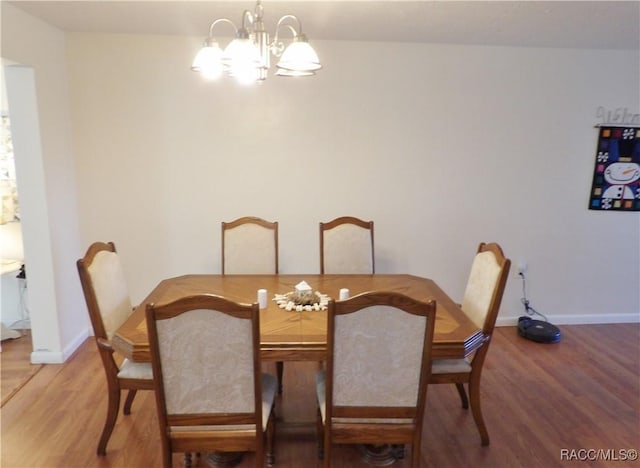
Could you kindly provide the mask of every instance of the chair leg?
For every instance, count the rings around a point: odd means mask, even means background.
[[[332,448],[330,428],[328,428],[323,426],[323,439],[322,437],[323,445],[323,468],[331,468]]]
[[[332,454],[331,445],[329,444],[325,444],[323,451],[323,467],[326,468],[331,468],[331,458]]]
[[[413,439],[413,443],[411,445],[411,468],[420,468],[421,455],[420,450],[421,452],[422,435],[422,431],[418,431],[418,433],[414,435]]]
[[[467,395],[463,384],[461,383],[457,383],[455,384],[460,397],[463,410],[464,409],[468,409],[469,405]]]
[[[130,389],[128,392],[125,402],[123,410],[123,414],[128,415],[131,413],[131,407],[134,399],[136,395],[137,391],[136,389]]]
[[[109,388],[108,393],[108,406],[105,424],[98,444],[97,453],[100,456],[106,456],[106,447],[115,425],[118,413],[120,401],[120,389],[115,387],[113,388]]]
[[[321,414],[319,407],[317,410],[317,419],[316,423],[317,427],[318,452],[318,457],[321,461],[324,457],[324,431]]]
[[[166,447],[163,447],[163,454],[162,458],[163,462],[163,468],[172,468],[173,466],[173,457],[171,452],[167,445]]]
[[[488,432],[485,425],[482,414],[480,402],[480,379],[478,375],[476,378],[472,374],[469,384],[469,394],[471,402],[471,408],[473,416],[481,437],[481,446],[487,446],[490,442]]]
[[[255,467],[258,468],[263,468],[264,466],[265,453],[264,448],[265,448],[263,443],[262,450],[257,450],[254,452],[255,458]]]
[[[420,466],[421,459],[420,442],[414,442],[412,445],[412,468],[419,468]]]
[[[281,395],[282,393],[283,370],[284,365],[283,361],[277,361],[276,364],[277,381],[278,385],[278,394]]]
[[[275,431],[275,412],[273,407],[270,417],[270,420],[267,425],[266,442],[266,457],[267,467],[272,467],[275,463],[274,447]]]

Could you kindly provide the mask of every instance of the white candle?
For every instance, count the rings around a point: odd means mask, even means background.
[[[341,288],[339,292],[339,298],[340,300],[344,300],[349,298],[350,292],[348,288]]]
[[[265,289],[259,289],[257,292],[257,300],[259,304],[260,309],[264,309],[267,308],[268,299],[267,296],[267,290]]]

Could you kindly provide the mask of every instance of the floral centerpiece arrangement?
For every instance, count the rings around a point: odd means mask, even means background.
[[[296,285],[294,291],[284,294],[275,294],[274,299],[280,308],[290,311],[294,310],[299,312],[303,311],[322,310],[326,310],[329,299],[329,296],[313,290],[304,280]]]

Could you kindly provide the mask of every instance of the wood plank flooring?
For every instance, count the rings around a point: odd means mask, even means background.
[[[471,413],[462,409],[455,387],[446,385],[429,386],[422,445],[423,467],[473,467],[636,466],[640,464],[599,459],[582,462],[562,460],[562,450],[597,449],[612,450],[608,456],[619,456],[619,450],[640,449],[640,324],[614,324],[601,325],[561,326],[563,337],[560,343],[548,345],[525,340],[518,336],[514,327],[497,328],[485,365],[482,384],[483,411],[491,439],[491,446],[482,447]],[[150,392],[138,392],[130,417],[120,415],[104,457],[96,457],[95,451],[106,409],[106,389],[102,368],[94,342],[90,338],[65,365],[46,365],[1,408],[1,444],[0,464],[3,468],[66,467],[160,467],[159,440],[154,398]],[[315,414],[314,376],[318,363],[286,363],[283,396],[278,402],[278,416],[287,423],[278,425],[276,443],[276,466],[293,468],[319,466],[314,422]],[[338,446],[335,451],[332,466],[339,468],[366,466],[353,446]],[[247,454],[238,466],[253,467],[253,457]],[[410,451],[407,447],[407,458],[392,465],[401,468],[408,467]],[[176,454],[173,466],[183,466],[182,457]],[[199,466],[207,466],[206,460],[200,460]]]
[[[0,387],[1,407],[24,385],[42,368],[42,364],[30,364],[30,355],[32,351],[31,331],[27,329],[25,330],[17,330],[22,334],[19,338],[6,340],[2,342],[2,353],[0,353],[0,374],[1,372]]]

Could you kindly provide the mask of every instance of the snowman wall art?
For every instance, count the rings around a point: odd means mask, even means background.
[[[596,210],[631,211],[640,211],[640,127],[600,127],[592,187],[590,196],[589,209]]]

